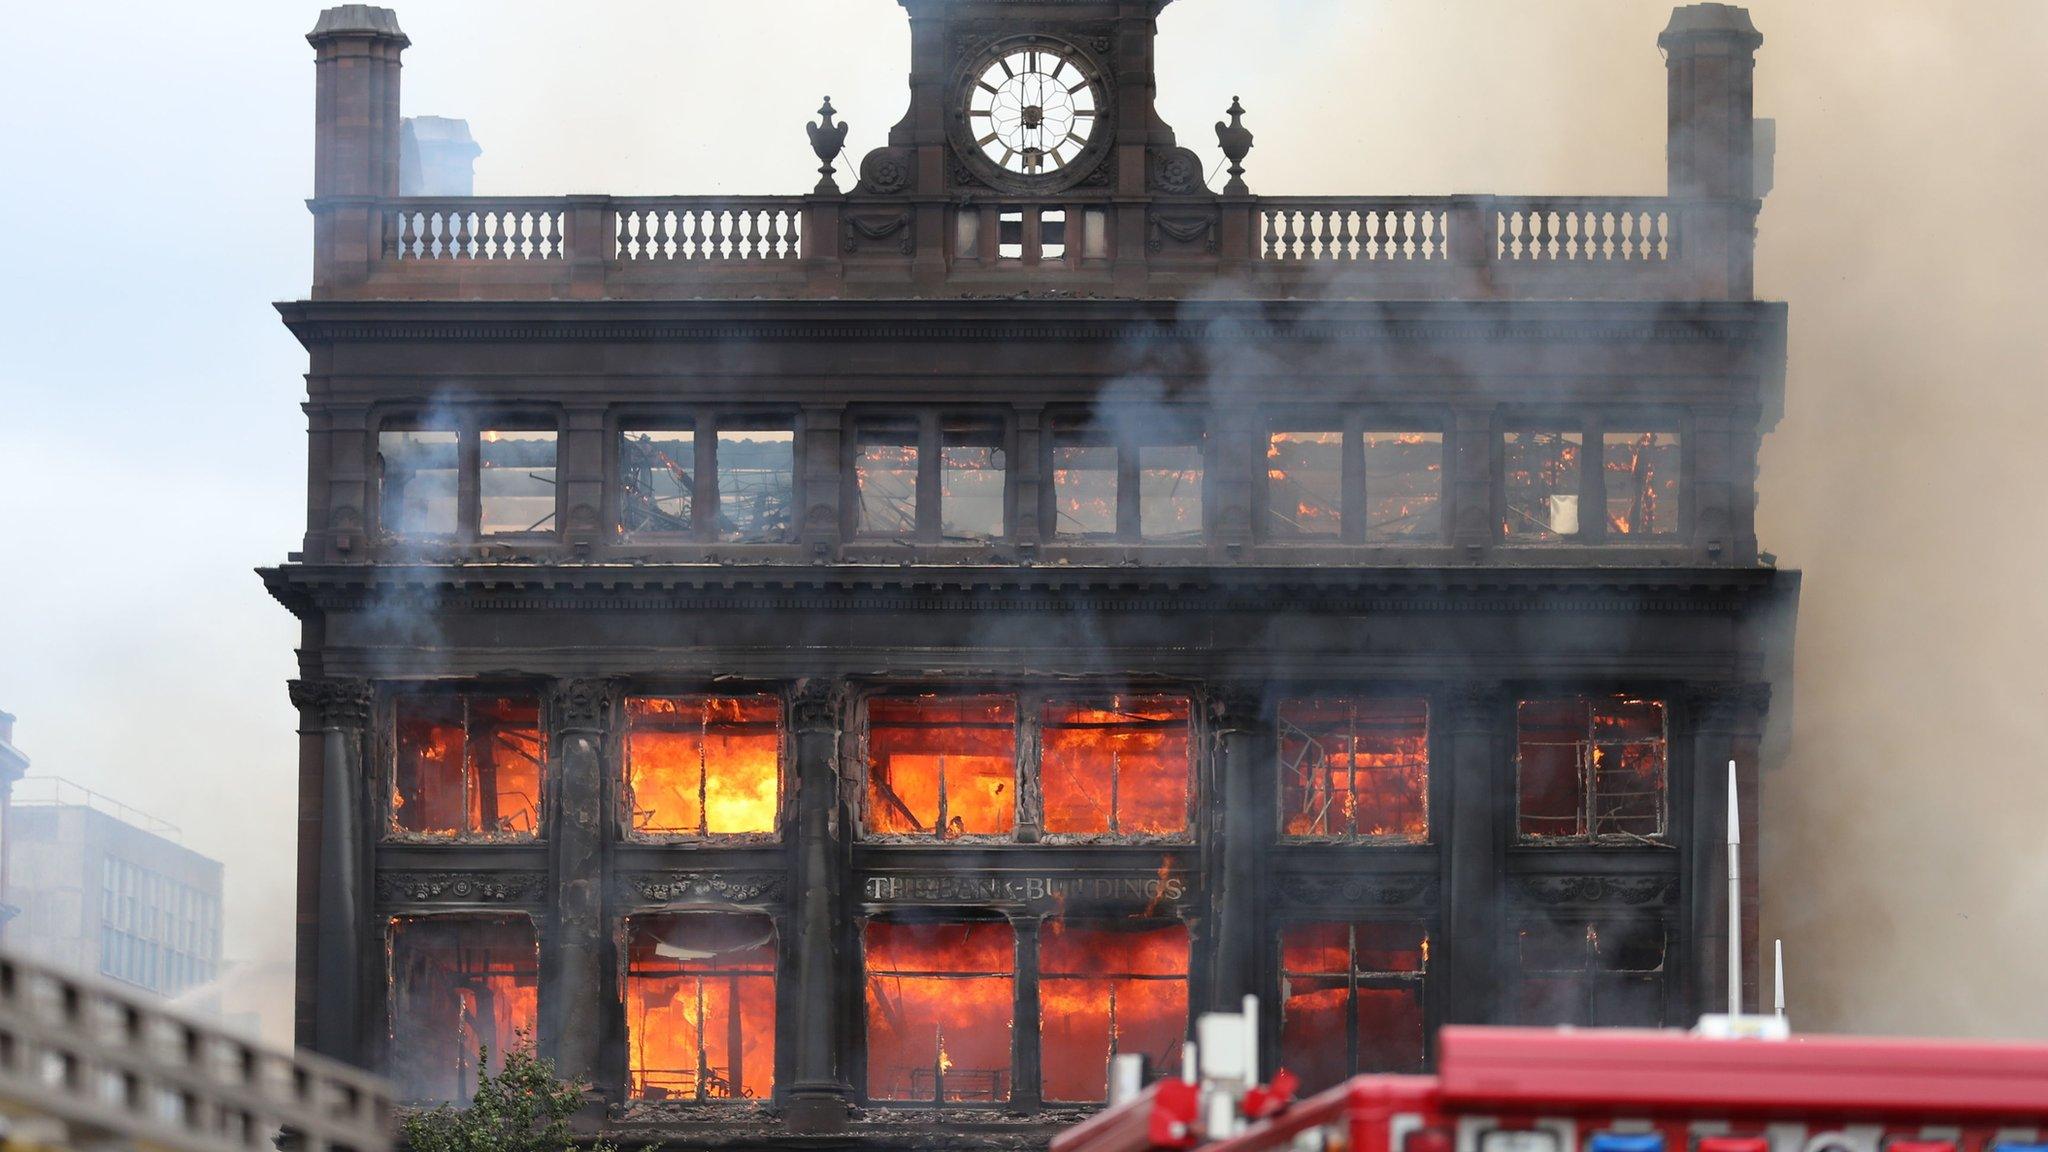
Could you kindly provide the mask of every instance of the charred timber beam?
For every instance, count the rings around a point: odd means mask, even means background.
[[[597,1077],[600,1056],[607,1035],[623,1034],[623,1007],[610,975],[613,967],[604,900],[607,833],[603,753],[610,702],[610,688],[602,681],[575,680],[556,683],[550,698],[551,718],[558,737],[554,760],[556,813],[549,839],[555,914],[554,931],[544,933],[543,977],[554,995],[541,998],[549,1007],[540,1038],[552,1052],[560,1075],[572,1079]]]
[[[839,1008],[855,994],[846,984],[847,965],[842,963],[842,822],[839,789],[838,724],[843,702],[828,681],[804,681],[797,686],[791,702],[791,726],[795,739],[797,880],[796,1015],[794,1075],[787,1118],[792,1132],[826,1133],[844,1130],[851,1091],[840,1062]]]
[[[1511,720],[1508,699],[1499,685],[1481,682],[1462,685],[1450,702],[1448,743],[1449,839],[1444,920],[1446,975],[1440,1020],[1444,1023],[1485,1023],[1495,1020],[1494,993],[1502,928],[1501,849],[1510,827],[1510,813],[1504,810],[1503,795],[1511,804],[1514,791],[1499,780],[1499,734]]]
[[[317,949],[313,957],[318,991],[311,1048],[323,1055],[366,1066],[369,1058],[361,1022],[364,1013],[366,980],[382,981],[382,972],[370,973],[362,962],[367,928],[367,831],[364,820],[369,792],[364,769],[365,736],[370,722],[372,691],[367,681],[348,679],[290,681],[292,702],[301,710],[301,734],[318,735],[320,742],[320,823],[319,827]]]

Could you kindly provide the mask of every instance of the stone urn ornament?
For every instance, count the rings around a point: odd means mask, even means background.
[[[835,194],[839,192],[834,175],[834,162],[843,149],[849,125],[844,122],[834,124],[835,109],[827,95],[819,111],[822,123],[805,123],[814,152],[822,163],[819,169],[821,179],[814,190],[815,194]]]
[[[1248,195],[1250,190],[1242,178],[1244,172],[1243,161],[1253,146],[1254,135],[1241,123],[1244,112],[1238,97],[1234,96],[1232,104],[1227,111],[1230,119],[1227,123],[1219,121],[1215,126],[1220,148],[1230,162],[1229,171],[1231,178],[1223,191],[1228,196]]]

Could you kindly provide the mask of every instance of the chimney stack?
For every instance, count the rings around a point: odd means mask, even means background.
[[[314,208],[316,219],[315,296],[321,286],[337,279],[360,279],[366,276],[378,242],[379,215],[369,201],[398,195],[399,188],[400,134],[400,55],[409,44],[392,10],[358,3],[323,10],[307,40],[315,48],[317,73]]]
[[[1658,42],[1666,54],[1668,84],[1667,163],[1669,196],[1678,202],[1690,237],[1680,236],[1713,279],[1703,290],[1730,299],[1749,299],[1753,293],[1754,231],[1758,200],[1754,152],[1754,54],[1763,42],[1746,9],[1726,3],[1695,3],[1676,8]]]

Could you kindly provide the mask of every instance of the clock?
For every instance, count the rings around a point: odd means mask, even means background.
[[[1109,136],[1109,96],[1100,65],[1079,47],[1045,35],[1001,39],[968,59],[960,74],[957,109],[951,119],[955,148],[978,177],[998,189],[1022,192],[1053,192],[1072,185],[1091,170],[1107,148]]]

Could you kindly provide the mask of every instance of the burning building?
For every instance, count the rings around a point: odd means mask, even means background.
[[[1175,1062],[1191,1015],[1256,991],[1270,1004],[1264,1040],[1318,1085],[1357,1070],[1425,1068],[1441,1022],[1679,1023],[1725,998],[1723,763],[1756,788],[1772,688],[1786,667],[1798,578],[1760,557],[1753,524],[1757,452],[1782,403],[1785,309],[1754,299],[1753,55],[1762,40],[1740,8],[1683,6],[1658,40],[1670,78],[1667,196],[1256,196],[1244,180],[1251,133],[1238,106],[1216,127],[1231,173],[1220,192],[1153,108],[1153,37],[1166,0],[908,0],[911,108],[843,190],[833,174],[844,132],[828,102],[811,132],[823,179],[805,195],[521,198],[399,195],[401,29],[391,11],[351,4],[319,18],[314,287],[282,315],[309,352],[309,519],[302,550],[262,576],[302,623],[299,1028],[307,1045],[393,1073],[415,1099],[458,1097],[520,1031],[605,1095],[620,1139],[758,1145],[824,1133],[856,1146],[1027,1146],[1103,1099],[1111,1054]]]

